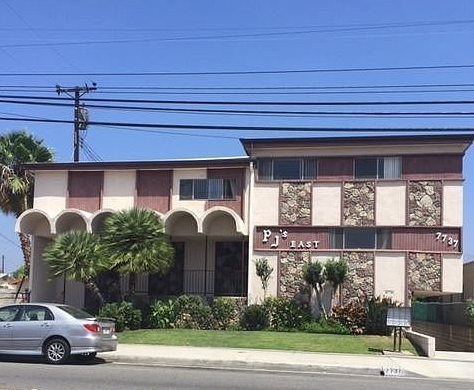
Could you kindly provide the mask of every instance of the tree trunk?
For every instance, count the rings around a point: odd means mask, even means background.
[[[322,300],[322,286],[318,286],[315,290],[318,303],[319,311],[320,309],[320,315],[322,315],[324,319],[327,319],[327,313]]]
[[[93,297],[99,302],[100,306],[102,306],[104,302],[104,299],[97,285],[93,281],[89,281],[85,283],[85,287],[91,292],[92,296]]]
[[[18,233],[21,245],[21,249],[23,254],[24,263],[25,271],[24,269],[25,277],[28,277],[30,273],[31,253],[31,242],[29,236],[23,233]]]

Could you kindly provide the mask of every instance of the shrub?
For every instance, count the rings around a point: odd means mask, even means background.
[[[174,309],[175,303],[171,300],[165,301],[161,301],[157,300],[152,303],[150,307],[150,313],[148,319],[148,323],[149,327],[156,329],[166,329],[173,328],[175,321],[176,317]]]
[[[333,318],[339,322],[344,326],[350,329],[352,333],[356,334],[360,334],[364,333],[365,327],[365,313],[364,308],[359,301],[352,301],[345,305],[337,306],[333,307]]]
[[[243,330],[262,330],[269,327],[269,317],[267,311],[263,305],[258,305],[254,304],[246,307],[244,311],[240,322]]]
[[[363,301],[363,305],[365,313],[365,334],[382,335],[391,335],[391,328],[386,325],[386,323],[388,308],[396,305],[391,299],[387,298],[375,297],[367,298]]]
[[[266,293],[268,285],[268,282],[272,272],[273,272],[273,268],[269,265],[268,260],[265,258],[260,258],[255,261],[256,271],[257,276],[260,278],[262,286],[263,292],[263,297],[265,300],[266,296]]]
[[[125,330],[134,330],[140,328],[142,318],[141,311],[133,307],[132,303],[128,302],[122,302],[120,303],[110,303],[106,304],[100,308],[99,313],[99,317],[104,317],[113,318],[115,321],[115,328],[117,332]]]
[[[468,299],[466,302],[465,314],[467,315],[469,321],[471,326],[474,327],[474,299]]]
[[[175,324],[175,328],[200,329],[209,329],[213,327],[212,314],[211,308],[205,304],[201,297],[197,296],[182,295],[176,299],[174,303],[174,312],[176,317]]]
[[[320,318],[317,322],[305,322],[301,327],[301,331],[309,333],[315,333],[336,334],[345,334],[343,335],[351,334],[351,329],[350,329],[336,320],[331,318],[329,319]]]
[[[280,331],[298,330],[304,321],[308,319],[308,315],[296,301],[285,297],[272,297],[266,299],[263,305],[268,315],[270,323],[270,329]]]
[[[211,309],[214,321],[214,325],[216,329],[221,330],[225,330],[237,322],[237,304],[233,299],[225,297],[218,297],[213,300],[212,303]]]

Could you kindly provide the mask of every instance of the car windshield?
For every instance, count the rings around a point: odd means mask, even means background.
[[[83,310],[70,306],[65,305],[63,306],[58,306],[58,308],[64,311],[72,316],[77,319],[84,319],[91,318],[95,317],[91,314]]]

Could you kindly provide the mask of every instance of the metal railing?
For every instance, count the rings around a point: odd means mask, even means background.
[[[468,326],[469,324],[468,318],[465,312],[466,306],[465,302],[444,303],[438,302],[412,302],[412,320],[417,321],[436,323],[453,325],[464,326]]]
[[[161,295],[167,295],[190,294],[200,295],[211,294],[223,296],[241,296],[243,297],[247,295],[247,278],[246,271],[229,271],[217,273],[212,270],[183,270],[181,278],[178,283],[172,281],[165,276],[159,279],[162,284],[159,289]],[[147,294],[153,290],[153,286],[149,286],[149,278],[148,274],[137,274],[135,277],[135,292],[139,294]],[[121,289],[123,293],[128,294],[128,275],[121,275]],[[180,277],[175,274],[173,278]]]

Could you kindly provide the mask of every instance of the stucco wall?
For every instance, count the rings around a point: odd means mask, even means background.
[[[180,208],[185,208],[190,210],[194,212],[200,216],[205,212],[206,206],[206,200],[180,200],[179,196],[180,192],[180,179],[207,179],[207,173],[206,169],[175,169],[173,172],[173,185],[172,196],[171,209]]]
[[[254,252],[252,259],[249,262],[249,278],[250,292],[249,301],[252,303],[260,303],[263,299],[263,291],[260,279],[256,274],[255,261],[260,258],[265,258],[268,260],[268,264],[273,268],[268,284],[266,295],[268,297],[277,295],[278,266],[278,253],[258,252]]]
[[[31,302],[54,302],[63,297],[58,295],[57,287],[58,285],[58,278],[50,279],[49,268],[43,260],[42,255],[46,246],[49,244],[50,240],[46,238],[33,236],[32,241],[32,249],[30,277],[30,284],[31,294],[30,298]]]
[[[457,293],[462,292],[463,282],[463,273],[462,254],[443,254],[442,259],[442,292]]]
[[[44,211],[52,217],[56,215],[61,211],[66,208],[67,189],[68,179],[68,172],[36,172],[35,177],[34,200],[33,207]]]
[[[268,183],[260,182],[256,182],[253,191],[253,221],[254,225],[279,225],[279,189],[279,182]]]
[[[375,291],[375,296],[382,296],[391,297],[398,302],[405,303],[405,253],[392,253],[388,252],[382,253],[377,252],[375,258],[375,279],[374,283]]]
[[[379,181],[376,185],[376,195],[375,199],[376,203],[376,225],[391,226],[405,225],[406,213],[406,186],[405,182],[383,182]]]
[[[443,209],[442,222],[443,226],[462,226],[463,222],[463,183],[460,181],[445,181],[443,187],[443,195],[442,199],[443,203]]]
[[[134,206],[136,175],[135,171],[104,171],[104,182],[102,206],[103,208],[107,208],[115,210],[119,210],[131,208]]]
[[[336,182],[337,183],[315,183],[313,187],[312,212],[312,225],[317,226],[339,226],[341,222],[341,184]]]

